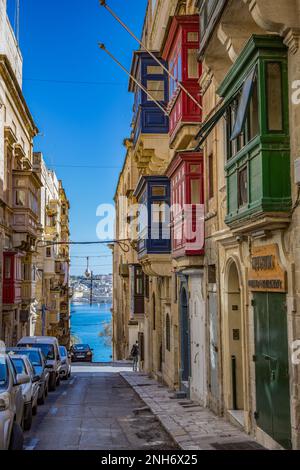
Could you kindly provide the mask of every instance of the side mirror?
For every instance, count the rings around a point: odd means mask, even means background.
[[[38,375],[35,375],[33,378],[32,382],[35,383],[39,382],[41,379],[42,378]]]
[[[16,378],[16,384],[17,386],[29,383],[30,381],[30,377],[28,375],[24,374],[18,374]]]

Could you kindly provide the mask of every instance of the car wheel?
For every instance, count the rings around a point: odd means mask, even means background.
[[[32,423],[32,418],[33,414],[32,405],[30,404],[31,405],[27,405],[25,409],[24,426],[24,430],[27,431],[28,431],[31,429]]]
[[[55,374],[51,374],[49,381],[49,391],[55,391],[56,389],[56,376]]]
[[[9,450],[17,451],[22,450],[23,450],[24,438],[21,426],[15,422],[13,425],[10,441]]]

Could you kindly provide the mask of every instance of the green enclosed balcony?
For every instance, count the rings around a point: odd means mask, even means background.
[[[267,35],[269,36],[252,36],[220,87],[217,93],[224,99],[226,128],[226,156],[225,169],[227,181],[227,211],[226,224],[240,232],[253,232],[257,230],[271,230],[288,225],[292,203],[291,194],[289,119],[288,70],[287,49],[279,36]]]

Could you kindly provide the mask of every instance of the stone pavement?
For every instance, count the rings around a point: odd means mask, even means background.
[[[253,450],[261,447],[247,434],[227,421],[223,418],[217,416],[209,410],[198,405],[187,399],[181,399],[173,398],[175,393],[144,374],[124,371],[119,373],[128,383],[151,410],[153,414],[157,417],[166,430],[181,449],[186,450],[214,450],[218,449],[243,450]]]

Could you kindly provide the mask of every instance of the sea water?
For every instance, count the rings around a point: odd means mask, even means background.
[[[108,338],[99,336],[100,333],[104,331],[104,326],[111,322],[112,317],[110,309],[112,305],[110,304],[95,304],[91,306],[88,304],[81,304],[77,303],[75,304],[71,304],[71,332],[72,336],[75,336],[80,343],[87,344],[93,349],[93,362],[110,362],[112,359],[112,347]]]

